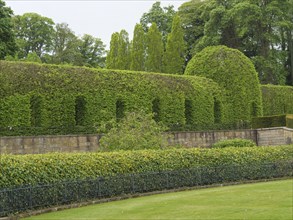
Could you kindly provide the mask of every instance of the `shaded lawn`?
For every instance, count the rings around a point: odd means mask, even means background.
[[[155,195],[106,203],[71,209],[32,217],[26,219],[42,219],[46,220],[55,219],[151,219],[248,219],[264,220],[271,219],[275,220],[282,219],[292,220],[293,212],[293,179],[288,180],[275,181],[259,183],[203,189]]]

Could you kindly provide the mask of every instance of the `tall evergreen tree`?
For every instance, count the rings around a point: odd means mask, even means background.
[[[122,29],[119,34],[118,45],[117,69],[126,70],[128,70],[130,67],[130,55],[129,46],[130,48],[129,40],[129,36],[126,30]]]
[[[162,36],[156,24],[157,23],[152,23],[152,24],[148,31],[147,36],[147,56],[145,66],[146,71],[151,72],[161,72],[162,70],[162,60],[164,49],[162,38]]]
[[[180,16],[176,15],[173,20],[171,33],[169,34],[167,39],[166,50],[164,54],[163,61],[163,72],[168,73],[178,74],[182,74],[184,69],[185,60],[186,52],[186,44],[184,40],[184,35],[183,30],[181,25]]]
[[[108,53],[106,60],[106,68],[109,69],[117,69],[118,65],[118,56],[119,38],[119,34],[120,33],[116,32],[112,34],[110,44],[110,51]]]
[[[133,70],[142,71],[144,70],[145,56],[146,50],[145,52],[146,46],[146,39],[144,31],[142,25],[138,24],[136,24],[134,31],[132,46],[131,51],[131,60],[130,69]]]

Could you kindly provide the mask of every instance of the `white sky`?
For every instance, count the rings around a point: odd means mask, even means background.
[[[64,22],[68,24],[70,28],[74,31],[77,36],[81,36],[84,34],[89,34],[102,40],[108,49],[112,33],[116,32],[120,32],[120,30],[125,29],[129,34],[131,40],[135,24],[138,23],[143,13],[148,12],[155,1],[151,0],[110,0],[106,1],[100,0],[53,0],[49,1],[43,0],[33,0],[29,1],[25,0],[4,0],[7,6],[11,7],[15,15],[21,15],[28,12],[34,12],[46,17],[52,18],[55,23],[60,23]],[[161,0],[161,7],[170,5],[174,5],[176,11],[180,5],[188,0]]]

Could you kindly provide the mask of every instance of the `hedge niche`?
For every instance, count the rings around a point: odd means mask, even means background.
[[[142,109],[147,113],[155,112],[155,120],[161,121],[169,127],[191,125],[194,129],[203,130],[212,128],[215,123],[214,103],[216,99],[224,110],[223,90],[216,83],[209,79],[201,77],[180,76],[164,74],[124,71],[104,70],[76,67],[0,61],[0,108],[2,109],[0,117],[0,127],[39,127],[43,128],[62,127],[65,133],[70,133],[74,127],[93,127],[110,120],[123,117],[126,112]],[[227,117],[224,111],[220,117]]]
[[[185,75],[192,75],[203,76],[211,79],[218,83],[221,87],[226,89],[226,94],[225,94],[227,105],[226,114],[222,116],[217,115],[218,118],[222,117],[223,122],[237,122],[250,121],[252,116],[258,116],[262,115],[262,100],[259,82],[258,79],[257,74],[250,60],[243,54],[240,51],[223,46],[214,46],[212,47],[208,47],[203,50],[194,56],[188,64],[185,71]],[[215,100],[215,113],[219,112],[218,100]]]

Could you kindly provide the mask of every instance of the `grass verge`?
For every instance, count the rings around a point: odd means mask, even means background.
[[[25,219],[44,219],[48,220],[53,219],[118,219],[258,219],[277,219],[292,220],[293,210],[292,206],[293,202],[293,179],[286,180],[258,183],[202,189],[197,190],[163,194],[136,198],[132,199],[94,205],[35,216]]]

